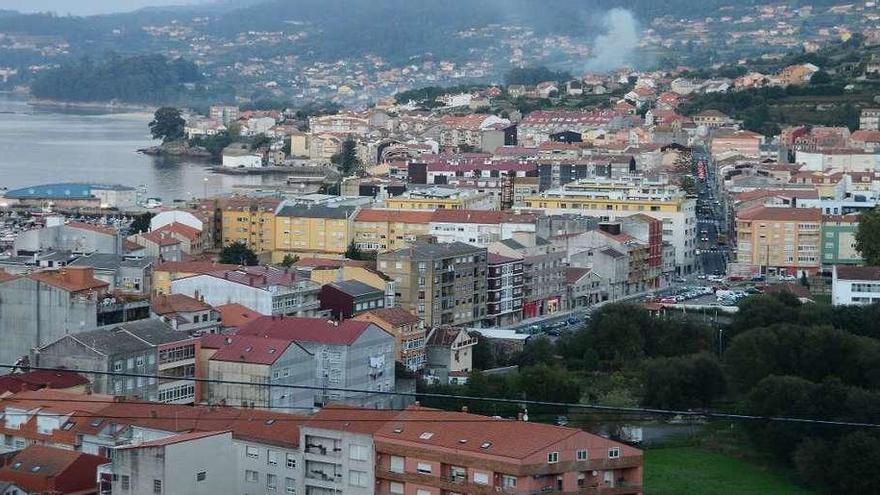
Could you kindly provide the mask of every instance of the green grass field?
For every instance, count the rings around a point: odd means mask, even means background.
[[[644,486],[646,495],[775,495],[813,495],[816,493],[797,486],[784,476],[764,469],[756,464],[721,454],[710,452],[701,448],[685,446],[681,447],[649,448],[645,449],[645,465]]]

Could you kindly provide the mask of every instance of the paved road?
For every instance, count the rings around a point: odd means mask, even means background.
[[[721,204],[716,204],[717,198],[715,194],[715,183],[716,179],[713,167],[709,165],[709,155],[703,147],[698,146],[694,149],[693,158],[696,162],[702,160],[706,165],[706,179],[698,182],[699,188],[698,213],[697,245],[701,252],[698,261],[698,266],[704,274],[722,274],[726,272],[726,267],[729,254],[727,246],[718,245],[718,237],[723,227],[724,217]]]

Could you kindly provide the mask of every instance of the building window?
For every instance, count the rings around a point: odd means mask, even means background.
[[[557,452],[550,452],[549,454],[548,452],[547,462],[550,463],[557,463],[558,461],[559,453]]]
[[[389,490],[391,494],[398,495],[403,495],[404,493],[404,486],[402,483],[396,482],[391,482],[390,485]]]
[[[620,449],[617,447],[612,447],[614,448],[609,448],[608,453],[608,457],[611,459],[618,459],[620,456]]]
[[[432,466],[430,464],[426,463],[418,463],[417,466],[417,472],[423,474],[431,474],[432,470]]]
[[[245,473],[245,480],[248,482],[253,483],[257,483],[258,481],[258,472],[250,470],[246,470]]]
[[[275,466],[277,466],[278,462],[278,452],[273,450],[267,450],[267,461],[268,465]]]
[[[431,495],[431,492],[427,490],[421,489],[419,489],[416,491],[416,495]]]
[[[206,479],[206,472],[204,471],[197,473],[196,478],[198,482],[205,481]]]
[[[273,474],[267,474],[266,477],[266,483],[267,489],[271,491],[275,491],[277,488],[277,476]]]
[[[295,469],[296,467],[296,460],[294,456],[290,454],[286,454],[286,467],[291,469]]]
[[[503,475],[502,480],[502,484],[503,488],[516,488],[517,484],[517,478],[514,476],[507,475]]]
[[[161,494],[162,492],[162,481],[158,479],[154,479],[153,482],[153,493],[156,494]]]
[[[367,472],[351,470],[349,473],[349,484],[353,486],[366,487],[368,482]]]
[[[120,477],[121,489],[124,490],[130,490],[130,476],[128,475],[121,475]]]
[[[473,480],[475,484],[485,485],[489,485],[489,477],[487,473],[478,472],[474,472],[473,476]]]
[[[291,495],[296,493],[296,491],[295,486],[296,488],[295,480],[292,478],[285,478],[285,493],[287,494],[291,494]]]
[[[250,446],[246,446],[246,456],[249,458],[258,458],[259,456],[259,450],[255,447]]]
[[[585,449],[580,449],[582,450],[577,450],[576,455],[576,460],[579,461],[586,461],[588,458],[588,451]]]
[[[390,461],[390,465],[389,470],[394,473],[404,473],[405,465],[404,458],[396,456],[391,456]]]
[[[350,448],[350,460],[367,461],[368,459],[368,449],[365,445],[352,444]]]

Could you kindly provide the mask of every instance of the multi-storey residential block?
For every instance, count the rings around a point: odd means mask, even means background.
[[[855,237],[858,231],[859,223],[859,215],[826,215],[822,217],[821,238],[821,261],[822,265],[859,264],[863,262],[863,258],[856,248],[856,242]]]
[[[387,307],[382,309],[376,309],[354,316],[355,320],[367,321],[376,325],[393,335],[396,339],[396,360],[412,371],[423,369],[425,362],[425,352],[426,330],[420,319],[412,313],[402,308],[396,307]]]
[[[491,419],[465,413],[441,411],[412,406],[384,424],[373,436],[378,460],[376,467],[377,492],[390,494],[497,493],[516,495],[549,493],[638,495],[642,493],[642,453],[638,449],[576,429],[505,419]]]
[[[737,213],[736,220],[737,262],[761,267],[763,273],[798,275],[804,273],[811,275],[816,273],[821,263],[821,233],[822,215],[820,209],[804,208],[768,207],[759,205]]]
[[[491,253],[510,258],[522,258],[523,274],[523,290],[522,317],[526,318],[553,313],[561,309],[563,293],[565,250],[531,232],[515,232],[512,237],[493,243],[488,247]]]
[[[764,136],[751,131],[725,128],[713,130],[711,135],[710,146],[711,154],[716,157],[727,152],[734,153],[748,157],[761,157],[760,147],[764,140]]]
[[[255,198],[240,196],[224,199],[219,202],[218,206],[221,211],[221,239],[224,246],[237,242],[244,244],[256,252],[266,252],[275,250],[275,223],[275,213],[282,201],[274,198]]]
[[[486,320],[494,326],[502,326],[517,322],[522,319],[522,313],[524,293],[524,278],[523,259],[519,257],[508,257],[489,252],[488,257],[487,288],[487,311]]]
[[[395,359],[395,337],[378,326],[364,321],[348,320],[337,322],[314,318],[269,317],[265,316],[244,325],[237,335],[247,335],[294,342],[315,356],[314,386],[323,388],[315,396],[315,403],[323,404],[333,402],[370,407],[387,407],[394,403],[392,395],[360,391],[391,392],[395,387],[394,363]],[[301,385],[294,376],[275,376],[273,372],[270,384]],[[283,388],[272,393],[288,393]]]
[[[395,280],[398,304],[418,315],[427,326],[456,325],[482,320],[486,315],[486,296],[487,250],[459,242],[449,243],[415,242],[412,246],[379,255],[377,265],[379,270]]]
[[[859,130],[880,131],[880,109],[876,108],[866,108],[861,110],[859,125]]]
[[[76,254],[89,254],[93,253],[114,254],[122,254],[121,241],[117,230],[112,228],[78,221],[65,222],[65,218],[58,216],[47,217],[45,227],[30,229],[19,233],[14,241],[13,250],[19,254],[32,254],[50,250],[61,251],[69,251]]]
[[[137,398],[165,403],[186,404],[198,400],[196,385],[190,378],[197,377],[196,356],[199,351],[199,341],[184,332],[175,331],[159,320],[147,319],[65,336],[38,349],[34,359],[38,366],[150,375],[161,375],[175,378],[156,379],[147,377],[121,376],[104,374],[91,377],[94,392]]]
[[[254,266],[218,271],[181,278],[172,282],[172,293],[183,294],[198,298],[213,306],[236,302],[265,315],[282,315],[307,317],[316,316],[320,311],[320,303],[318,297],[320,286],[311,280],[296,275],[294,271],[280,269],[269,266]]]
[[[866,305],[880,302],[880,267],[874,266],[858,266],[834,265],[832,275],[832,305]]]
[[[579,181],[554,190],[548,190],[538,196],[527,198],[525,204],[527,209],[536,209],[551,214],[569,213],[597,217],[602,221],[616,221],[628,216],[641,213],[662,221],[662,240],[670,242],[675,248],[678,274],[690,273],[694,267],[696,240],[696,202],[675,185],[664,182],[657,182],[635,177],[623,180],[594,179]]]
[[[383,252],[403,248],[415,241],[418,236],[430,233],[430,223],[434,211],[406,211],[387,209],[363,209],[357,213],[354,222],[354,242],[362,250]]]
[[[487,247],[490,243],[509,238],[516,232],[536,232],[536,215],[524,213],[519,214],[499,211],[461,210],[437,210],[432,215],[430,225],[430,233],[440,242],[461,242],[481,247]]]
[[[309,387],[315,383],[315,370],[314,355],[295,342],[289,340],[250,335],[208,335],[201,339],[202,351],[199,358],[208,378],[229,381],[238,383],[206,383],[203,400],[213,404],[220,403],[232,406],[285,409],[292,412],[307,410],[315,405],[315,391],[306,389],[278,388],[250,385],[254,383],[267,384],[284,377],[286,383]]]
[[[317,256],[342,257],[353,239],[353,220],[358,208],[347,206],[330,207],[320,205],[312,206],[285,204],[278,209],[275,219],[275,250],[272,257],[276,261],[280,261],[288,254],[304,257],[309,256]]]
[[[393,307],[395,303],[395,292],[393,280],[384,274],[375,269],[375,264],[361,260],[314,258],[305,258],[297,261],[294,265],[296,271],[322,286],[340,280],[355,280],[384,291],[385,297],[385,307]]]
[[[14,276],[0,270],[0,342],[0,360],[7,363],[14,363],[33,349],[47,344],[65,335],[92,329],[98,326],[148,317],[149,313],[149,300],[137,300],[115,299],[108,291],[109,283],[94,277],[94,268],[80,266],[40,271],[21,276]]]

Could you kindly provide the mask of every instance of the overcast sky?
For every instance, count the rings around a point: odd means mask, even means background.
[[[0,0],[0,8],[25,12],[52,11],[62,14],[88,15],[93,14],[130,11],[149,6],[179,5],[184,4],[200,3],[204,0]]]

